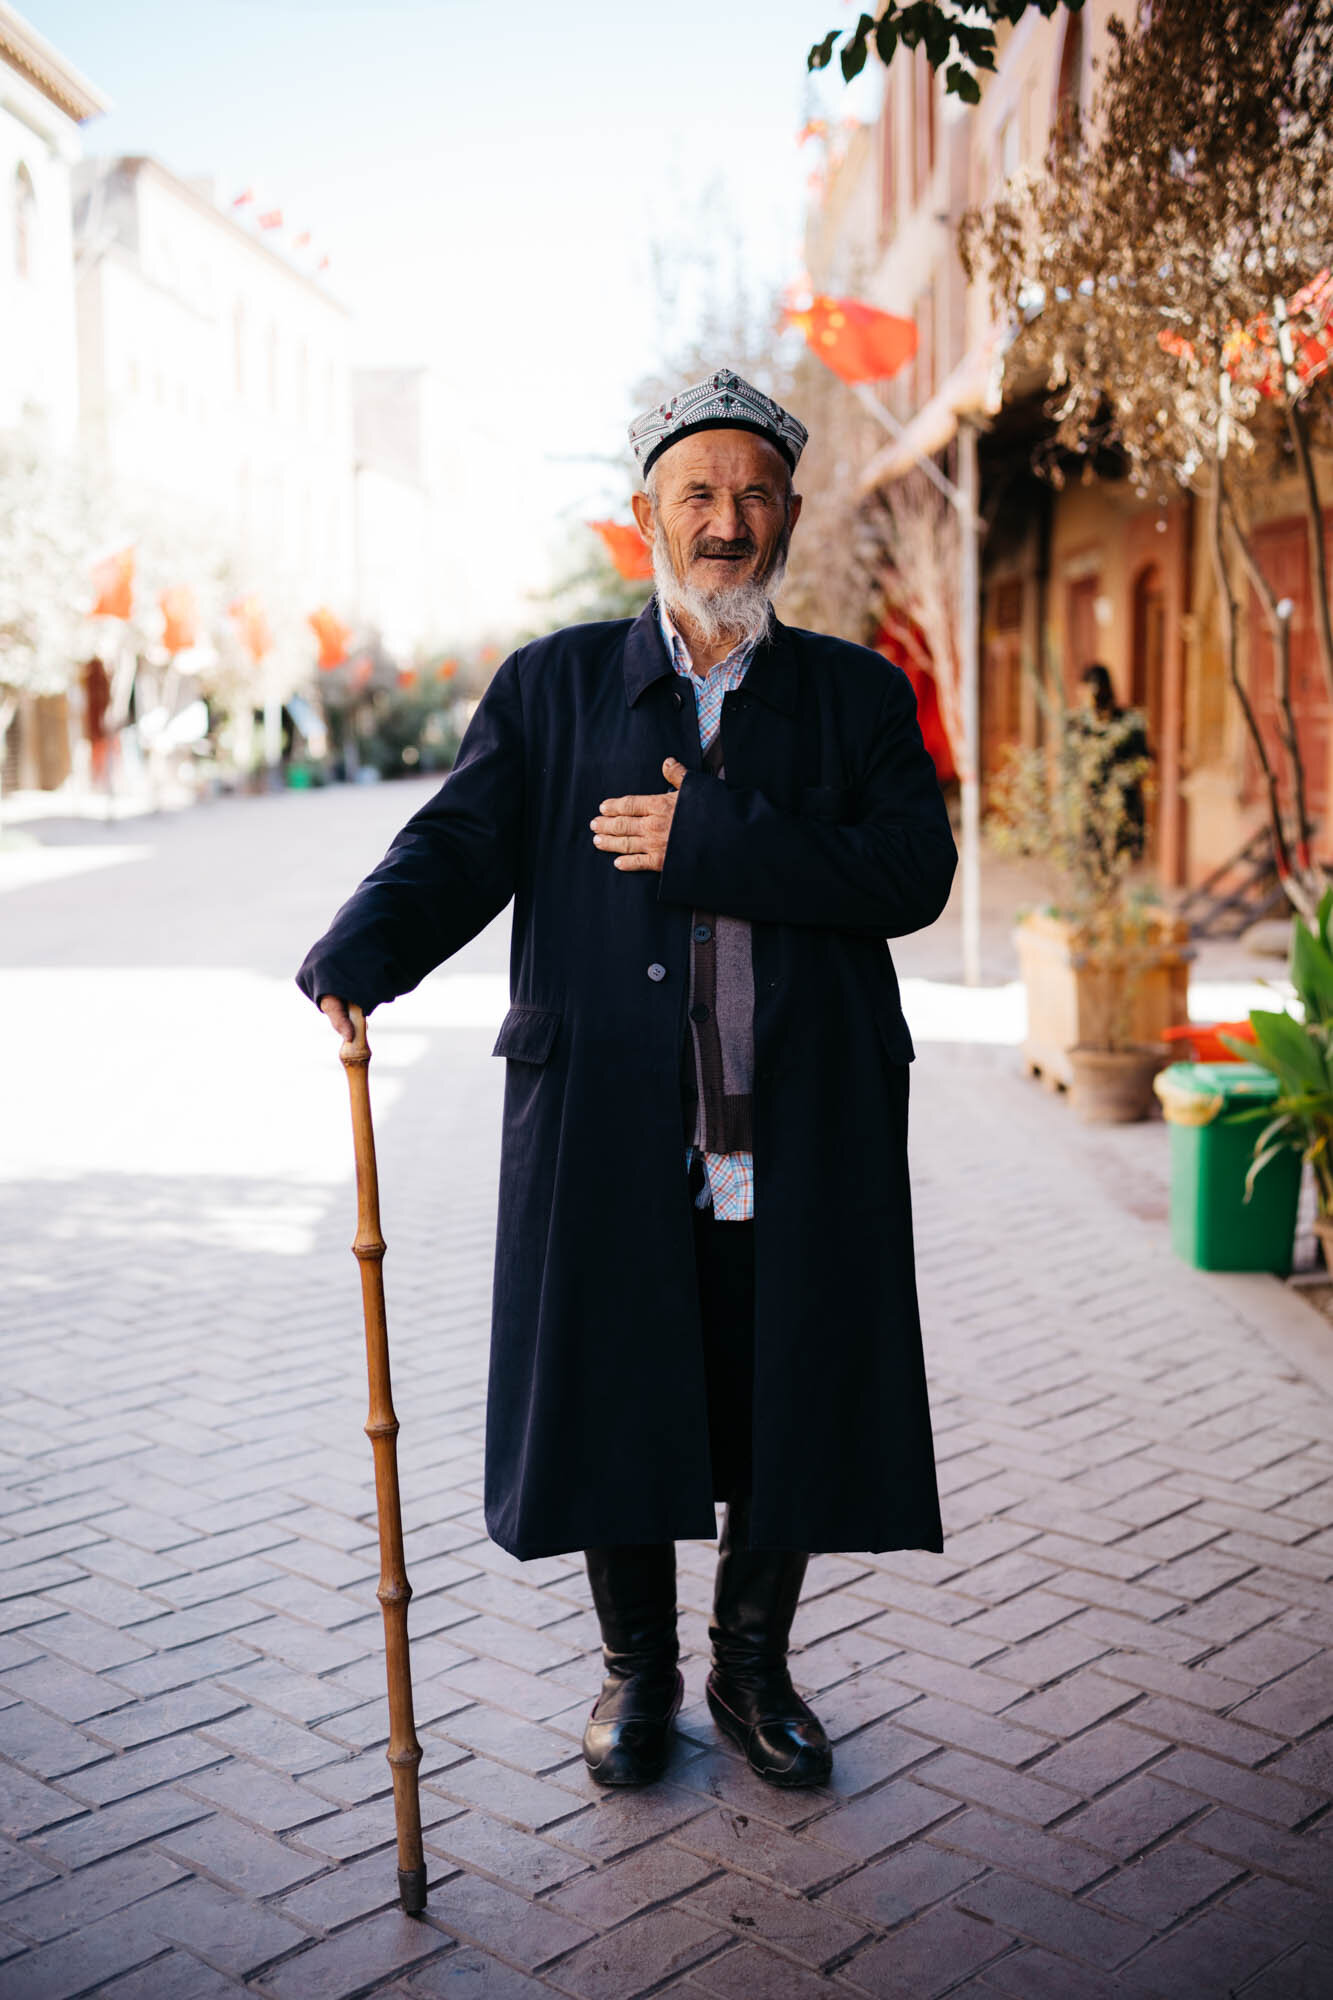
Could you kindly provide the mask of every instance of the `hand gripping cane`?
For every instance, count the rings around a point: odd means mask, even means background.
[[[348,1010],[356,1035],[339,1046],[350,1089],[359,1218],[353,1252],[360,1264],[369,1387],[369,1412],[365,1428],[373,1450],[381,1568],[377,1593],[383,1612],[390,1731],[387,1752],[393,1782],[400,1896],[405,1913],[419,1916],[427,1902],[427,1876],[423,1853],[418,1778],[422,1753],[414,1725],[407,1618],[411,1591],[405,1566],[396,1449],[398,1425],[392,1402],[382,1261],[385,1249],[380,1226],[377,1170],[368,1078],[370,1056],[363,1010],[353,1004]]]

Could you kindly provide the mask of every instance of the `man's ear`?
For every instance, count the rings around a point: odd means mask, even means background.
[[[640,491],[632,494],[631,503],[635,521],[645,542],[651,547],[653,536],[653,504],[647,492]]]
[[[793,493],[790,498],[788,509],[788,533],[794,530],[801,514],[803,503],[803,496]]]

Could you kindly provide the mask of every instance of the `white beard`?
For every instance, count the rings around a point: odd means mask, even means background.
[[[710,591],[680,578],[673,564],[661,522],[655,524],[652,548],[653,572],[659,598],[673,619],[686,622],[704,645],[713,646],[728,640],[734,646],[757,641],[768,627],[770,602],[782,583],[786,565],[787,541],[785,534],[767,574],[735,585],[723,585]]]

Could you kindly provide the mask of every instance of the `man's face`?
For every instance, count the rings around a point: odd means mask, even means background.
[[[801,498],[791,494],[787,465],[776,448],[757,435],[735,428],[699,432],[666,449],[656,464],[657,516],[676,576],[682,584],[709,595],[749,583],[763,583],[785,553],[787,538],[800,512]],[[640,493],[633,500],[636,521],[649,544],[653,538],[653,508],[649,495]]]

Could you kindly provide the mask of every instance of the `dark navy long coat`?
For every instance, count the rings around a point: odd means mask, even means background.
[[[730,914],[752,922],[755,999],[756,1350],[753,1423],[755,1544],[818,1551],[942,1546],[915,1283],[906,1142],[911,1045],[887,941],[933,922],[946,902],[957,854],[906,674],[867,649],[776,624],[721,713],[725,781],[703,772],[690,684],[672,671],[652,604],[638,619],[571,628],[523,647],[501,666],[470,724],[454,770],[340,911],[299,972],[301,988],[373,1007],[409,990],[514,900],[510,1009],[495,1047],[507,1064],[486,1444],[485,1515],[492,1538],[520,1559],[605,1544],[713,1537],[715,1524],[681,1097],[691,909]],[[687,764],[662,873],[619,871],[593,843],[588,823],[605,797],[663,791],[666,756]]]

